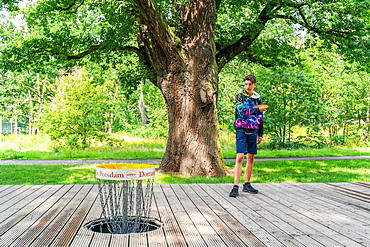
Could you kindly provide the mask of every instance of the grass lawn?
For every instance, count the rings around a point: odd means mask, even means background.
[[[152,148],[145,145],[142,146],[138,145],[136,146],[132,146],[120,148],[104,149],[94,150],[96,149],[80,150],[72,150],[50,151],[39,151],[35,150],[29,151],[2,150],[0,154],[0,160],[26,160],[49,159],[53,160],[58,159],[64,160],[75,159],[159,159],[163,157],[164,149],[156,148]],[[312,157],[335,156],[341,156],[370,155],[370,148],[324,148],[322,149],[310,149],[288,150],[267,150],[263,149],[258,151],[258,155],[255,157],[264,158],[291,157]],[[235,158],[235,150],[223,150],[223,154],[224,158]]]
[[[76,150],[51,148],[50,140],[44,136],[27,136],[20,135],[19,137],[13,136],[2,137],[0,141],[0,159],[6,160],[13,159],[24,160],[47,159],[157,159],[162,158],[167,142],[163,139],[152,139],[125,137],[121,147],[110,147],[106,145],[92,147],[85,150]],[[317,182],[370,182],[370,160],[354,160],[352,161],[280,161],[260,162],[256,163],[254,168],[252,182],[266,183],[273,182],[306,182],[310,183]],[[0,165],[0,184],[5,185],[60,184],[95,184],[95,165],[34,165],[30,166]],[[286,157],[307,157],[361,155],[370,155],[370,148],[352,148],[344,147],[317,149],[283,150],[266,150],[262,145],[257,157],[261,158]],[[230,176],[215,178],[210,177],[186,178],[157,173],[155,183],[233,183],[232,171],[235,162],[226,163],[230,171]],[[232,135],[230,133],[221,141],[224,158],[235,158],[235,145]]]
[[[352,160],[340,161],[336,161],[279,161],[257,162],[254,168],[252,182],[259,183],[293,183],[297,182],[310,183],[341,182],[370,182],[370,160]],[[95,173],[95,165],[26,165],[22,166],[12,165],[2,165],[0,168],[0,185],[30,185],[39,184],[43,185],[64,184],[96,184]],[[159,173],[156,173],[155,183],[162,184],[212,183],[233,183],[233,176],[227,176],[219,178],[208,177],[186,178]],[[233,169],[234,163],[225,163],[230,170]]]
[[[157,159],[162,158],[166,147],[166,140],[163,138],[156,139],[129,137],[125,136],[121,137],[122,141],[121,147],[111,147],[105,144],[98,144],[85,150],[77,150],[64,148],[56,148],[47,136],[43,135],[22,135],[18,136],[4,136],[0,138],[0,160],[25,160],[48,159]],[[370,147],[363,147],[365,148],[355,147],[351,148],[347,147],[326,148],[318,149],[279,150],[269,150],[265,148],[262,143],[259,149],[258,157],[262,158],[285,157],[304,157],[335,156],[358,155],[370,155]],[[221,145],[224,158],[235,158],[235,142],[233,133],[227,132],[222,135],[221,141]]]

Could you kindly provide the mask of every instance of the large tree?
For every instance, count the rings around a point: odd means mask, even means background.
[[[24,12],[28,26],[22,39],[9,42],[9,48],[3,52],[7,58],[3,63],[4,67],[16,67],[20,64],[30,64],[37,65],[38,61],[63,62],[83,59],[88,56],[97,60],[112,53],[120,53],[124,56],[126,51],[134,53],[148,72],[147,77],[161,90],[167,106],[169,127],[167,148],[160,167],[164,172],[178,172],[187,176],[223,176],[225,172],[219,141],[217,110],[218,74],[227,63],[239,55],[250,61],[267,66],[278,65],[280,56],[291,56],[294,61],[294,51],[297,47],[283,36],[263,35],[265,31],[288,26],[296,27],[296,35],[302,35],[306,32],[316,33],[316,39],[326,39],[328,44],[334,44],[351,58],[362,60],[368,59],[369,36],[368,11],[370,2],[359,0],[261,0],[257,1],[243,0],[121,0],[39,0]],[[7,0],[5,4],[11,4],[11,0]]]

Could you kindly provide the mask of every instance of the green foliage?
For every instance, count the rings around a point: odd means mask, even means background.
[[[61,77],[57,86],[57,90],[55,95],[49,104],[45,109],[46,112],[43,118],[44,128],[53,140],[57,140],[59,143],[76,148],[85,148],[89,146],[92,140],[96,140],[101,141],[109,139],[109,135],[106,132],[108,127],[107,123],[111,121],[112,105],[109,95],[104,87],[95,84],[92,79],[88,77],[88,73],[83,69],[75,69],[73,73]]]
[[[347,137],[352,136],[356,136],[359,141],[363,141],[368,140],[369,136],[368,134],[370,126],[369,118],[370,110],[370,93],[370,82],[368,73],[361,70],[356,63],[349,63],[335,53],[332,53],[315,46],[305,51],[301,55],[304,59],[304,67],[307,72],[307,76],[315,80],[321,85],[319,101],[322,114],[319,122],[321,127],[328,129],[330,137],[334,144],[342,143],[346,142]],[[317,52],[319,48],[321,51],[319,56]]]
[[[243,78],[248,74],[255,74],[257,78],[257,86],[256,91],[262,94],[262,101],[270,106],[265,113],[265,134],[269,139],[269,145],[265,148],[287,148],[292,149],[308,147],[321,148],[327,146],[343,145],[349,142],[356,141],[357,145],[366,145],[369,139],[369,130],[370,126],[369,117],[370,112],[369,75],[355,64],[347,62],[338,53],[324,49],[320,45],[305,49],[298,54],[302,62],[297,66],[289,65],[269,68],[236,61],[229,63],[220,74],[219,99],[218,105],[219,119],[222,126],[232,130],[234,118],[235,95],[243,90]],[[306,132],[295,135],[292,129],[297,126],[306,127]]]
[[[148,126],[147,131],[143,131],[144,136],[155,137],[153,138],[163,137],[167,137],[168,128],[167,113],[167,109],[163,97],[161,97],[161,93],[158,88],[151,84],[146,84],[144,88],[143,87],[143,92],[145,96],[145,102],[147,114],[149,118],[149,122]]]
[[[268,104],[269,108],[266,114],[266,132],[273,136],[282,147],[285,147],[286,142],[290,142],[290,136],[293,126],[304,126],[315,125],[319,122],[318,118],[321,114],[319,106],[316,102],[320,95],[320,86],[316,81],[305,78],[304,73],[300,72],[290,71],[285,68],[280,71],[279,69],[276,70],[264,69],[260,75],[260,88],[261,92],[264,96],[264,103]]]
[[[104,139],[107,131],[115,132],[122,131],[144,136],[163,137],[167,136],[167,119],[165,103],[159,89],[147,82],[155,82],[154,73],[145,56],[145,50],[137,39],[141,15],[134,1],[70,1],[40,0],[29,3],[27,8],[19,10],[16,5],[18,1],[8,1],[2,6],[12,11],[11,16],[21,15],[25,22],[20,25],[10,18],[3,17],[0,26],[0,61],[2,73],[0,79],[0,111],[2,116],[13,117],[20,123],[32,126],[42,120],[46,124],[45,128],[53,137],[72,147],[87,147],[92,140]],[[266,133],[270,138],[270,147],[298,148],[310,146],[319,147],[348,144],[367,145],[370,131],[369,122],[370,83],[368,74],[369,42],[369,1],[356,0],[334,1],[305,1],[300,2],[231,0],[220,2],[215,27],[216,53],[226,47],[230,53],[239,41],[244,50],[237,58],[228,62],[219,75],[218,117],[222,128],[233,130],[235,94],[242,90],[242,80],[246,74],[257,74],[258,84],[256,91],[262,93],[263,101],[271,106],[266,113]],[[78,103],[67,105],[52,91],[58,72],[77,65],[85,67],[94,78],[90,86],[81,87],[81,95],[90,95],[86,92],[91,90],[91,97],[87,96]],[[185,6],[189,6],[187,1],[170,1],[164,0],[155,2],[163,18],[180,38],[184,35],[181,11]],[[141,117],[138,104],[142,91],[149,123],[141,127]],[[308,132],[295,137],[291,130],[295,126],[305,127]],[[88,109],[89,99],[103,106]],[[83,131],[59,126],[74,126],[81,125]],[[48,103],[46,115],[41,115],[42,107]],[[73,95],[67,99],[78,102],[77,95]],[[258,19],[268,12],[267,19]],[[52,109],[57,103],[59,108]]]

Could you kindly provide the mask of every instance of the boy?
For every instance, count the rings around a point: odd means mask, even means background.
[[[242,93],[236,95],[236,120],[234,124],[236,132],[236,147],[237,151],[236,162],[234,172],[234,186],[229,195],[231,197],[237,197],[239,194],[239,182],[242,171],[242,164],[244,159],[244,155],[247,154],[247,161],[245,177],[245,182],[243,185],[243,192],[249,192],[247,193],[257,194],[258,190],[254,189],[250,184],[250,180],[254,163],[254,155],[257,154],[257,144],[262,143],[263,133],[263,113],[267,108],[269,106],[260,106],[257,108],[254,107],[261,104],[260,95],[253,91],[257,84],[255,75],[247,75],[244,79],[244,84],[245,88]]]

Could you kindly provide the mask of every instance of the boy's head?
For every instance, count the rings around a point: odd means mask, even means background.
[[[251,75],[247,75],[244,79],[244,83],[246,92],[250,95],[254,94],[253,93],[253,91],[256,86],[256,77],[254,75],[250,74]]]
[[[244,81],[248,80],[252,82],[252,83],[256,83],[256,77],[252,74],[248,75],[244,78]]]

